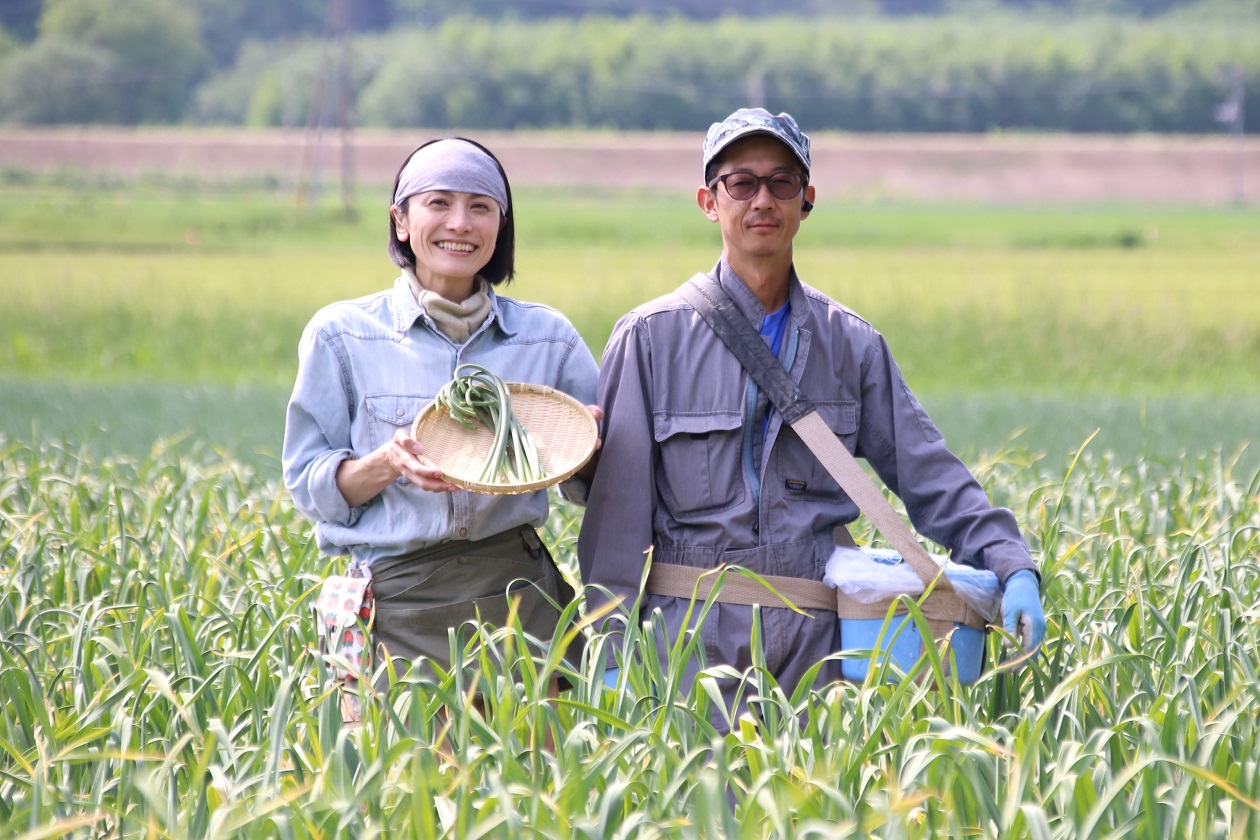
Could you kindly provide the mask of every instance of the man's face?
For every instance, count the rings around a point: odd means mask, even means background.
[[[709,219],[720,224],[727,259],[763,259],[784,256],[790,259],[792,242],[806,213],[801,207],[804,200],[813,201],[814,188],[808,185],[801,194],[786,200],[777,199],[771,192],[769,183],[761,182],[752,198],[741,201],[732,198],[724,185],[718,184],[715,190],[703,188],[697,194],[698,204]],[[767,177],[784,173],[799,173],[800,167],[791,151],[780,142],[770,137],[757,135],[738,141],[727,150],[717,171],[717,177],[736,172]]]

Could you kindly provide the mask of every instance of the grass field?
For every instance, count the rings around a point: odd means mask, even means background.
[[[1253,211],[1098,208],[925,207],[874,204],[819,208],[802,228],[797,260],[803,278],[868,317],[888,338],[907,377],[954,446],[963,453],[994,451],[1015,434],[1021,446],[1060,457],[1100,428],[1094,446],[1127,458],[1239,451],[1260,425],[1260,237],[1260,215]],[[298,210],[292,198],[262,184],[213,185],[154,181],[69,184],[13,175],[0,197],[0,271],[6,296],[0,326],[0,431],[19,440],[41,435],[142,455],[157,437],[191,433],[267,467],[278,453],[280,412],[294,375],[296,339],[309,316],[324,303],[384,288],[394,275],[383,248],[386,221],[377,191],[365,190],[356,219],[347,221],[329,209]],[[519,190],[519,278],[510,293],[556,305],[574,321],[597,356],[617,316],[713,264],[720,247],[717,232],[682,195]],[[1243,464],[1260,463],[1245,450]]]
[[[397,681],[385,695],[366,695],[364,728],[344,731],[306,609],[320,578],[340,564],[317,553],[310,530],[278,483],[276,462],[299,330],[319,305],[387,286],[383,211],[362,209],[354,222],[324,211],[295,214],[291,197],[264,188],[160,182],[68,184],[11,175],[0,197],[0,739],[0,836],[289,837],[833,837],[1242,838],[1260,835],[1260,732],[1255,724],[1260,648],[1260,483],[1254,442],[1260,423],[1260,216],[1250,211],[860,206],[820,208],[804,227],[797,261],[804,278],[860,311],[885,332],[917,393],[996,502],[1014,510],[1042,566],[1050,631],[1041,656],[1014,669],[999,634],[990,634],[986,672],[974,686],[953,685],[930,655],[914,666],[922,681],[849,683],[788,694],[757,668],[742,676],[764,699],[724,737],[710,725],[711,682],[677,689],[690,648],[656,663],[650,625],[628,634],[620,652],[626,690],[605,692],[597,660],[611,640],[593,635],[583,665],[572,672],[508,627],[458,653],[485,678],[486,714],[468,706],[463,675]],[[520,191],[519,296],[553,303],[570,315],[597,354],[617,315],[713,263],[717,233],[679,196]],[[545,537],[571,574],[577,510],[558,505]],[[549,702],[543,687],[559,669],[575,687]]]

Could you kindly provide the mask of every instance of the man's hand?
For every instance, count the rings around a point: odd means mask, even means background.
[[[1004,628],[1010,635],[1016,635],[1018,628],[1024,651],[1032,651],[1040,645],[1045,636],[1047,625],[1041,602],[1038,579],[1031,570],[1023,569],[1012,574],[1006,581],[1002,602],[1002,612],[1004,620]]]

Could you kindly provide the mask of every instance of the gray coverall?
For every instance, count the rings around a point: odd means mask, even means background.
[[[606,413],[599,464],[590,492],[577,547],[584,583],[604,587],[627,606],[635,604],[648,549],[654,561],[711,569],[723,563],[740,565],[761,573],[821,580],[834,544],[833,528],[855,521],[860,511],[776,411],[772,413],[763,444],[760,432],[768,401],[721,340],[682,297],[672,293],[635,309],[617,322],[603,355],[597,401]],[[1036,569],[1012,512],[994,506],[966,466],[947,449],[943,439],[903,379],[882,336],[856,314],[799,281],[793,269],[789,288],[790,319],[779,358],[851,453],[867,460],[882,481],[901,498],[917,532],[949,550],[954,561],[992,570],[1002,583],[1018,569]],[[791,692],[810,668],[839,648],[837,621],[831,612],[803,616],[785,608],[761,608],[765,662],[785,691]],[[742,671],[754,663],[749,649],[753,607],[718,603],[701,629],[707,665],[726,664]],[[723,260],[712,273],[756,330],[766,313],[758,299]],[[684,630],[685,599],[646,594],[642,604],[646,615],[659,608],[673,639]],[[838,662],[828,662],[817,677],[822,683],[839,678]],[[729,702],[738,682],[719,680]],[[694,679],[700,663],[692,662],[688,679]],[[592,607],[602,598],[587,590]]]

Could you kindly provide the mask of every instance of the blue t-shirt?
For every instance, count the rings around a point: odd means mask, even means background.
[[[779,355],[787,321],[790,311],[790,303],[785,303],[781,308],[773,313],[768,313],[764,318],[760,330],[760,335],[769,338],[770,348],[776,357]]]
[[[768,313],[764,318],[760,330],[760,335],[769,339],[769,345],[773,354],[778,358],[790,312],[790,303],[785,303],[780,309],[773,313]],[[768,429],[768,422],[775,408],[771,404],[767,409],[762,426],[762,441],[764,442]]]

